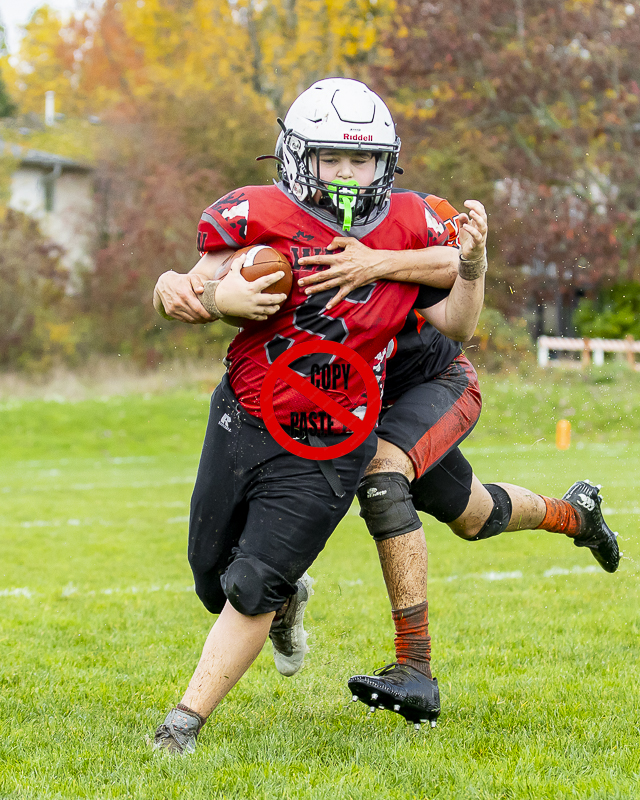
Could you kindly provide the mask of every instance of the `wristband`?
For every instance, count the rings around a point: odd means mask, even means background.
[[[217,320],[223,318],[223,313],[218,308],[215,301],[215,292],[221,280],[210,280],[204,282],[204,290],[200,297],[200,302],[213,318]]]
[[[473,259],[466,259],[460,253],[458,268],[458,273],[461,278],[468,281],[476,280],[486,273],[488,268],[486,249],[480,257]]]

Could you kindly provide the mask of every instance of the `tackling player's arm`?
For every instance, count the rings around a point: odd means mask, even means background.
[[[417,309],[425,319],[442,333],[452,339],[463,342],[468,340],[473,336],[483,304],[484,296],[484,277],[487,267],[486,257],[487,219],[485,208],[477,201],[466,201],[465,206],[470,209],[469,216],[461,214],[460,243],[458,274],[450,293],[445,299],[427,309]]]
[[[216,271],[233,251],[228,249],[212,253],[206,253],[188,274],[180,273],[170,270],[162,274],[158,279],[153,292],[153,305],[157,312],[166,319],[174,319],[193,324],[203,324],[212,321],[212,317],[201,304],[199,297],[204,290],[204,282],[213,279]]]
[[[202,304],[201,299],[207,281],[213,280],[218,269],[234,251],[227,249],[206,253],[189,273],[183,274],[170,271],[163,273],[157,281],[153,295],[154,308],[163,318],[179,320],[191,324],[205,324],[216,319]],[[286,298],[284,294],[265,294],[264,290],[282,277],[284,273],[278,272],[248,283],[241,275],[241,268],[245,255],[233,260],[229,271],[214,290],[215,304],[222,314],[254,320],[263,320],[277,311]]]
[[[331,255],[320,255],[300,258],[299,265],[321,265],[329,268],[299,280],[299,285],[304,288],[306,294],[313,294],[339,285],[340,291],[327,305],[327,309],[334,307],[354,289],[380,279],[385,279],[406,282],[427,283],[433,287],[447,289],[452,286],[458,274],[458,254],[456,249],[448,246],[433,246],[425,249],[407,250],[373,250],[352,237],[336,237],[327,249],[332,250],[343,248],[342,252]]]
[[[424,249],[390,250],[372,250],[353,238],[336,237],[328,249],[344,248],[343,252],[322,256],[311,256],[300,260],[300,265],[318,264],[328,268],[305,278],[299,284],[307,287],[307,293],[312,294],[329,288],[340,287],[338,294],[328,303],[327,308],[333,307],[354,289],[378,279],[419,283],[440,289],[451,289],[458,274],[457,265],[458,234],[460,222],[468,220],[466,214],[460,215],[446,199],[418,192],[407,192],[399,190],[395,193],[419,196],[428,210],[427,219],[433,214],[435,229],[448,232],[447,246],[443,247],[444,242],[434,243]]]

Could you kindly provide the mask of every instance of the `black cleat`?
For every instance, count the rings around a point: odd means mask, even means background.
[[[620,558],[620,554],[617,541],[617,534],[611,531],[604,520],[601,509],[602,498],[599,493],[599,487],[593,485],[588,481],[578,481],[566,492],[562,499],[570,503],[577,511],[582,522],[583,532],[574,538],[574,544],[579,547],[587,547],[591,550],[594,557],[605,571],[612,573],[618,569]]]
[[[377,708],[389,710],[399,714],[418,729],[421,723],[429,722],[434,728],[440,712],[440,700],[437,680],[428,678],[422,673],[410,666],[394,662],[374,672],[372,676],[360,675],[350,678],[348,684],[353,696],[353,700],[357,699],[365,703],[373,712]]]

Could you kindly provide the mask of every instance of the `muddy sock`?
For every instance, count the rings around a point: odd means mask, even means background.
[[[206,718],[202,716],[189,707],[179,702],[176,707],[176,708],[180,710],[196,717],[200,722],[200,730],[206,721]]]
[[[430,661],[431,655],[431,641],[428,631],[428,604],[426,600],[421,604],[406,609],[392,610],[392,616],[396,631],[395,644],[396,659],[399,663],[413,667],[431,679]]]
[[[581,522],[580,515],[572,505],[565,500],[549,498],[540,495],[545,503],[546,507],[546,511],[544,519],[536,528],[552,532],[558,532],[574,538],[580,534],[581,530]]]

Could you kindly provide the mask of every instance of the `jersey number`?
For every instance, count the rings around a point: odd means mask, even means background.
[[[339,292],[337,287],[310,296],[294,311],[293,322],[294,328],[333,342],[344,343],[350,334],[347,325],[342,318],[329,317],[325,310],[326,304]],[[318,354],[303,357],[291,363],[291,368],[305,377],[309,377],[312,364],[321,367],[332,362],[336,356],[322,353],[320,345]],[[294,339],[277,336],[265,345],[268,362],[272,363],[294,343]],[[365,303],[370,299],[376,284],[371,284],[354,290],[346,297],[345,301],[358,304]]]

